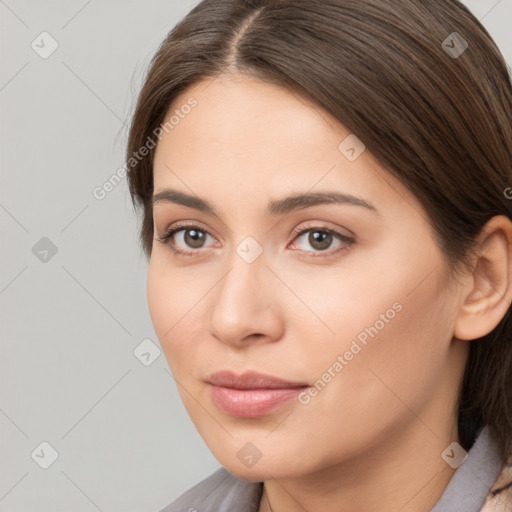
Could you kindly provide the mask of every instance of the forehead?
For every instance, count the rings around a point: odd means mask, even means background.
[[[341,123],[319,107],[298,94],[282,87],[242,75],[234,75],[207,79],[188,88],[174,100],[167,112],[164,121],[173,117],[172,129],[162,133],[162,138],[157,147],[154,162],[154,190],[167,186],[201,193],[218,190],[235,191],[238,197],[245,192],[255,195],[261,190],[311,190],[315,188],[338,188],[349,193],[371,197],[375,204],[403,199],[410,205],[415,199],[400,181],[387,172],[366,149],[356,160],[349,160],[340,148],[353,136]],[[192,109],[183,107],[191,103],[196,105]]]
[[[164,134],[165,144],[180,146],[184,142],[193,142],[197,146],[213,148],[225,145],[236,146],[235,150],[249,154],[260,152],[267,152],[278,146],[284,151],[306,147],[311,150],[314,146],[336,150],[339,142],[349,134],[344,127],[303,97],[285,88],[242,75],[230,75],[207,80],[194,85],[178,96],[171,105],[166,115],[166,120],[183,108],[192,97],[198,103],[168,134]]]

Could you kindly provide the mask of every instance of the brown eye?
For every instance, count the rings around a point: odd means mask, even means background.
[[[181,231],[185,232],[183,238],[185,244],[189,247],[194,249],[201,248],[203,245],[206,237],[205,233],[196,229],[185,229]]]
[[[320,251],[325,250],[329,248],[332,242],[333,237],[331,233],[325,231],[313,230],[309,232],[308,243],[315,249]]]
[[[294,249],[299,249],[309,257],[328,257],[345,250],[355,243],[355,239],[351,237],[344,235],[337,231],[326,227],[318,227],[306,229],[297,229],[296,232],[295,242],[293,243]]]
[[[171,229],[162,237],[157,238],[157,240],[171,248],[176,254],[185,255],[190,255],[202,253],[198,250],[208,247],[207,242],[209,237],[214,242],[215,238],[205,230],[195,226],[178,225]]]

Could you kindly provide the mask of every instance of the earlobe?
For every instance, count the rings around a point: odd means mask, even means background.
[[[463,289],[462,301],[454,327],[454,337],[461,340],[471,340],[480,338],[491,332],[500,322],[509,308],[512,300],[512,223],[504,214],[494,217],[487,222],[479,236],[478,244],[474,251],[478,256],[475,262],[472,275],[468,281],[468,286]]]

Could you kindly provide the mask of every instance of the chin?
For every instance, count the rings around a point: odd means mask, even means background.
[[[232,452],[227,453],[224,449],[222,453],[211,451],[221,465],[233,475],[243,480],[255,482],[273,479],[279,479],[302,476],[307,466],[302,460],[298,465],[296,450],[294,455],[287,456],[283,454],[276,454],[274,450],[271,456],[266,457],[264,452],[260,458],[251,465],[245,465],[243,461],[245,453],[250,453],[250,450],[240,453],[240,449],[233,457]],[[249,460],[247,464],[253,463]]]
[[[259,482],[264,481],[269,479],[269,473],[273,475],[274,474],[270,472],[268,473],[264,471],[258,471],[249,469],[245,471],[238,467],[236,468],[224,466],[223,467],[236,477],[245,481],[254,482]]]

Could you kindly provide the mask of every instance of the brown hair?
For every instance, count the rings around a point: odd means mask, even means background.
[[[504,192],[512,181],[512,86],[506,63],[488,32],[462,3],[455,0],[203,0],[168,35],[153,58],[132,118],[127,151],[129,188],[134,206],[144,209],[139,240],[146,255],[150,257],[153,238],[152,196],[153,190],[153,149],[143,159],[133,158],[160,126],[170,105],[180,92],[201,80],[228,72],[243,73],[296,90],[326,110],[363,141],[367,149],[417,197],[428,213],[436,243],[441,247],[452,277],[469,264],[476,237],[490,217],[502,214],[512,219],[512,204]],[[488,425],[505,466],[512,451],[512,322],[510,308],[498,326],[488,335],[472,341],[458,406],[459,434],[462,446],[468,450],[483,425]]]

